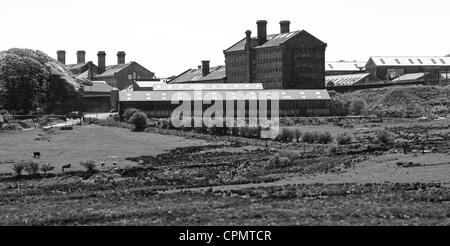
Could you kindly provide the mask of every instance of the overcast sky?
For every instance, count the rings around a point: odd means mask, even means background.
[[[450,35],[448,31],[450,3],[448,0],[408,0],[379,0],[375,1],[357,0],[307,0],[220,0],[172,0],[156,1],[132,0],[122,1],[79,0],[75,1],[29,0],[2,0],[0,4],[0,51],[15,47],[41,50],[56,58],[56,51],[62,49],[67,51],[66,63],[76,63],[76,50],[86,50],[88,60],[97,61],[96,55],[99,50],[107,51],[107,64],[116,64],[116,52],[123,49],[127,54],[127,61],[136,61],[156,73],[159,78],[178,74],[189,68],[196,68],[205,59],[211,60],[211,66],[224,64],[223,50],[245,37],[245,30],[250,29],[256,35],[256,21],[260,19],[268,20],[268,34],[279,33],[279,20],[291,20],[291,30],[306,30],[328,44],[326,55],[329,61],[344,59],[366,61],[370,56],[383,55],[399,55],[440,56],[450,53]]]

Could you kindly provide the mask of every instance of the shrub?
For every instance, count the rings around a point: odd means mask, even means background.
[[[338,153],[339,151],[339,147],[334,145],[332,146],[328,149],[328,153],[332,155],[334,155]]]
[[[309,143],[309,144],[313,144],[315,142],[316,136],[315,138],[315,133],[311,132],[305,132],[302,137],[302,142]]]
[[[323,144],[328,144],[332,142],[333,140],[333,138],[330,132],[325,132],[321,133],[316,133],[317,141],[318,143]]]
[[[300,129],[296,128],[297,129],[293,129],[292,132],[293,139],[295,139],[297,143],[299,143],[302,136],[302,133]]]
[[[124,121],[127,122],[129,122],[130,118],[137,112],[139,112],[139,110],[135,108],[128,108],[124,111],[123,118],[124,116]]]
[[[80,165],[85,168],[87,172],[92,173],[96,172],[96,165],[95,161],[86,161],[84,162],[80,162]]]
[[[43,164],[40,169],[44,174],[45,175],[47,175],[47,172],[53,171],[56,168],[50,164]]]
[[[286,128],[281,128],[276,139],[280,141],[287,142],[292,141],[292,134],[290,130]]]
[[[14,172],[17,176],[21,176],[23,171],[24,171],[25,167],[26,167],[25,162],[17,162],[19,163],[14,163],[12,167]]]
[[[358,98],[356,98],[352,100],[350,106],[350,113],[353,115],[361,115],[365,109],[366,108],[366,104],[363,99]]]
[[[387,146],[389,146],[393,145],[394,141],[394,137],[388,131],[384,130],[381,130],[377,132],[376,136],[376,140],[377,142]]]
[[[32,175],[37,174],[40,168],[38,163],[31,161],[29,161],[25,163],[25,167],[24,170],[30,175]]]
[[[141,131],[145,130],[145,126],[146,128],[148,118],[146,114],[142,112],[138,111],[132,115],[129,121],[129,123],[133,124],[135,128],[133,129],[136,131]]]
[[[338,134],[336,138],[336,142],[340,145],[344,145],[351,144],[352,142],[352,136],[350,134],[346,133],[341,133],[343,134]]]
[[[288,157],[282,157],[278,155],[269,160],[268,167],[271,168],[280,168],[288,166],[292,163],[291,162]]]

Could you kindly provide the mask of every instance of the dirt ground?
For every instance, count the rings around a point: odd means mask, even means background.
[[[60,172],[63,165],[72,164],[74,171],[83,169],[77,164],[82,161],[92,160],[100,163],[104,162],[107,168],[112,166],[113,162],[123,166],[136,164],[125,160],[125,158],[143,155],[156,155],[168,150],[181,147],[203,145],[207,143],[202,140],[180,138],[173,136],[169,136],[147,133],[146,134],[133,132],[127,129],[103,127],[92,125],[81,127],[75,127],[73,131],[62,131],[58,128],[54,128],[50,134],[38,129],[18,132],[0,132],[0,173],[7,173],[12,172],[11,166],[12,162],[20,160],[33,160],[33,152],[41,152],[41,159],[35,160],[39,163],[50,163],[56,167],[55,171]]]

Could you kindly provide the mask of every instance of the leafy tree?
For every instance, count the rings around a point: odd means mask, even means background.
[[[141,131],[145,130],[145,126],[146,128],[148,118],[146,114],[142,112],[138,111],[132,115],[129,121],[129,123],[133,124],[135,127],[134,131]]]
[[[42,52],[26,49],[12,49],[0,52],[0,103],[5,109],[23,114],[28,114],[38,108],[42,108],[47,112],[53,112],[57,109],[66,112],[79,109],[81,102],[82,90],[79,90],[79,81],[73,75],[68,72],[64,66]]]

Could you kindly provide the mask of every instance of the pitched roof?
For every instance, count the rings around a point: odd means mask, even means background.
[[[314,38],[316,38],[304,30],[301,31],[295,31],[287,33],[268,35],[267,37],[267,41],[261,45],[257,45],[257,39],[256,37],[252,37],[252,47],[257,48],[255,49],[262,48],[273,47],[278,46],[301,33],[309,35]],[[245,50],[246,43],[246,39],[244,38],[234,45],[229,48],[224,51],[226,52],[241,51]],[[319,41],[323,43],[323,42],[319,40]]]
[[[66,65],[66,68],[70,70],[75,70],[80,69],[87,65],[89,63],[80,63],[78,64],[70,64]]]
[[[179,83],[189,83],[213,80],[222,80],[226,78],[225,66],[222,65],[220,66],[210,68],[210,72],[207,76],[203,76],[201,67],[200,69],[190,69],[179,75],[167,83],[170,83],[168,84]]]
[[[377,56],[369,58],[378,66],[450,66],[450,57],[429,56],[423,57],[419,56],[401,57]]]
[[[355,72],[364,70],[364,69],[366,62],[326,62],[325,66],[325,70],[330,72],[335,71],[348,71]]]
[[[164,82],[160,81],[134,81],[138,87],[145,88],[152,88],[157,85],[164,84],[165,84]]]
[[[96,76],[94,77],[111,77],[115,75],[117,73],[121,71],[133,63],[124,63],[126,64],[111,65],[106,67],[104,72],[103,73]]]
[[[280,101],[287,100],[331,100],[327,90],[269,90],[241,91],[237,90],[235,91],[221,91],[209,92],[179,91],[132,91],[134,92],[123,91],[119,92],[119,101],[127,102],[146,101],[168,101],[177,100],[196,101],[205,99],[205,94],[212,100],[224,99],[231,100],[255,100],[262,95],[269,100],[274,98],[270,96],[274,93],[279,96],[278,97]]]
[[[411,73],[409,74],[405,74],[393,80],[395,82],[412,81],[421,79],[427,75],[429,74],[427,73]]]
[[[155,85],[153,89],[156,91],[164,90],[162,91],[190,91],[201,90],[205,91],[228,90],[263,90],[263,83],[214,83],[212,84],[198,83],[196,84],[167,84]]]
[[[340,75],[326,76],[325,79],[326,87],[329,83],[333,83],[333,86],[349,86],[357,84],[361,82],[365,79],[371,74],[367,73],[362,73],[360,74],[354,74]]]
[[[87,92],[111,92],[114,88],[110,86],[104,81],[92,81],[92,85],[91,86],[87,85],[84,85],[84,91]]]

